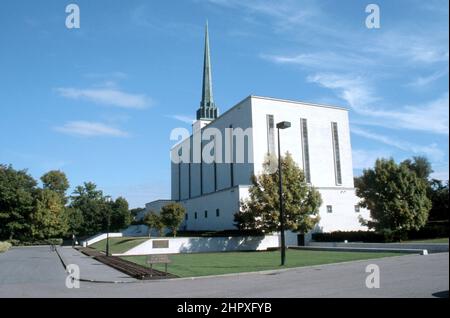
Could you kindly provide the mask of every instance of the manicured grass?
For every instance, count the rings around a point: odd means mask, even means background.
[[[348,252],[331,251],[320,251],[288,250],[286,256],[286,266],[280,267],[280,251],[248,252],[201,253],[189,254],[178,254],[169,256],[172,262],[168,267],[169,272],[180,277],[188,277],[235,273],[268,270],[334,263],[402,255],[401,253]],[[141,265],[146,266],[146,256],[129,256],[123,258]],[[154,269],[164,270],[164,265],[154,265]]]
[[[420,240],[415,240],[407,241],[407,243],[446,243],[448,244],[449,242],[449,238],[438,238],[434,239],[430,239]]]
[[[115,237],[113,238],[109,238],[109,244],[110,252],[114,254],[117,253],[123,253],[136,246],[144,242],[150,238],[146,237]],[[106,251],[106,239],[95,243],[89,246],[95,249],[102,251]]]

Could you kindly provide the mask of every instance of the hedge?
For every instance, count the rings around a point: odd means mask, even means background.
[[[15,239],[7,241],[12,244],[14,246],[27,246],[46,245],[62,245],[63,243],[63,239],[61,238],[49,238],[51,239],[38,240],[26,241],[16,240]]]
[[[391,232],[387,231],[384,233],[378,233],[371,231],[335,231],[337,232],[321,233],[312,233],[312,240],[318,242],[343,242],[346,240],[349,242],[357,242],[376,243],[391,242],[395,240]],[[408,231],[402,240],[432,239],[437,238],[449,237],[449,221],[441,221],[439,222],[430,222],[418,231]]]
[[[0,253],[1,253],[5,252],[11,248],[12,244],[8,242],[0,242]]]

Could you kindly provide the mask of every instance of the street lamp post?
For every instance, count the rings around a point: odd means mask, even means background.
[[[105,198],[108,205],[106,212],[107,213],[106,217],[107,221],[107,232],[106,249],[106,256],[110,256],[109,245],[109,241],[110,223],[110,215],[109,206],[112,201],[112,198],[109,196],[108,196]]]
[[[277,126],[278,138],[278,161],[279,183],[279,195],[280,213],[280,217],[281,251],[281,266],[285,265],[285,244],[284,221],[284,207],[283,203],[282,174],[281,157],[280,136],[280,129],[285,129],[291,127],[291,123],[286,121],[282,121],[284,122],[277,123],[276,128]]]

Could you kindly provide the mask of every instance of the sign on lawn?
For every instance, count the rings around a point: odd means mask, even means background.
[[[148,255],[147,260],[147,264],[166,264],[171,263],[171,262],[168,255],[162,254],[157,254],[155,255]]]

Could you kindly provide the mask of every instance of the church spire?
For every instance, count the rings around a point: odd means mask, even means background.
[[[200,107],[197,112],[197,119],[212,120],[217,118],[218,112],[214,102],[213,95],[212,86],[211,65],[210,56],[209,39],[208,26],[208,22],[206,22],[205,35],[204,59],[203,74],[202,99],[200,105]]]

